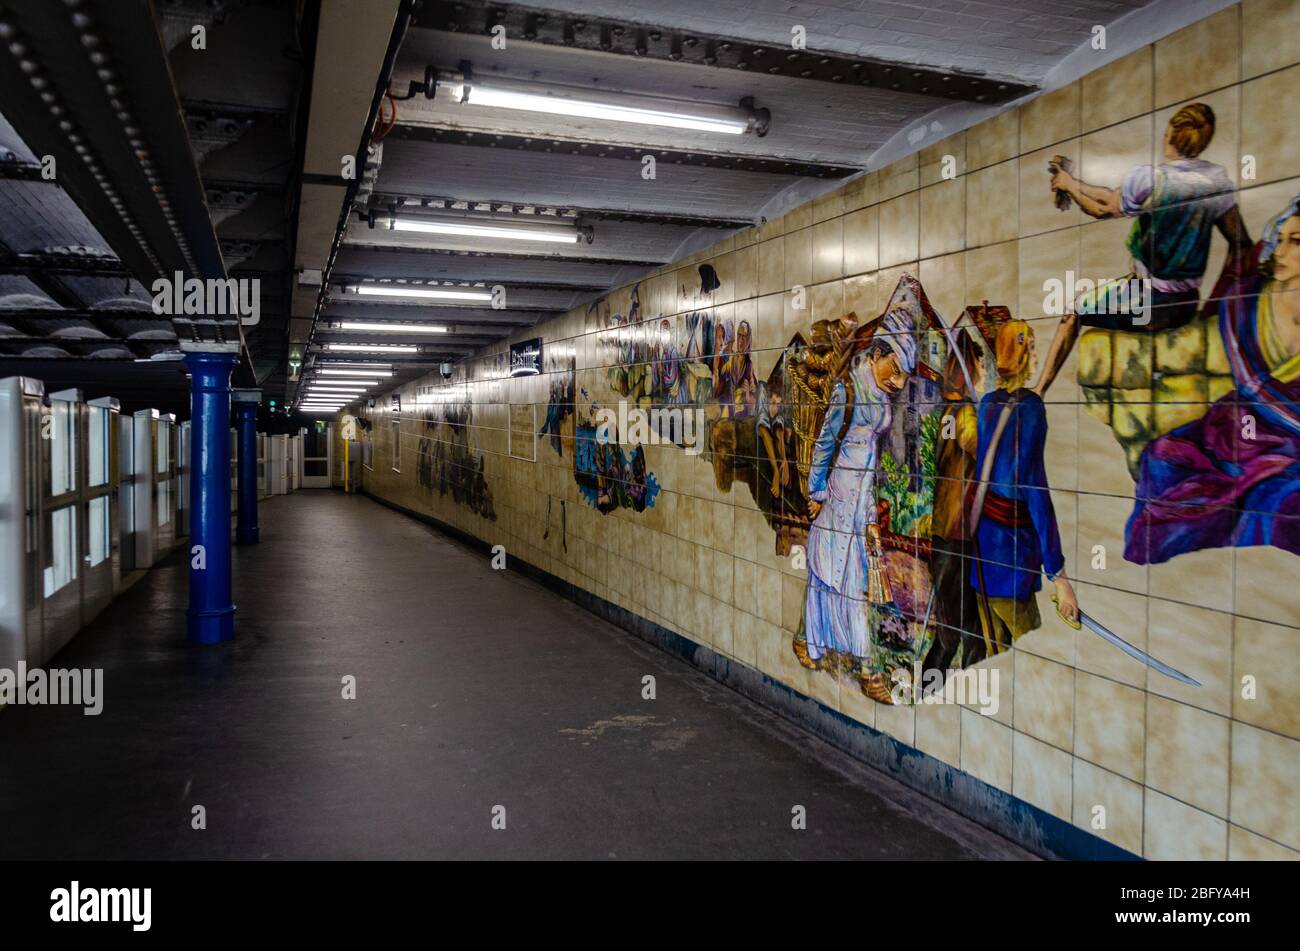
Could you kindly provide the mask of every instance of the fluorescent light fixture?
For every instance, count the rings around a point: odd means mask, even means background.
[[[363,369],[377,372],[381,370],[391,370],[393,364],[381,362],[347,361],[337,361],[332,359],[325,363],[317,362],[315,369],[319,372],[334,372],[339,369]]]
[[[361,344],[339,343],[327,343],[327,347],[330,351],[345,352],[398,353],[406,353],[411,354],[419,352],[419,347],[414,345],[382,344]]]
[[[437,87],[448,89],[454,101],[464,104],[573,117],[639,124],[702,132],[738,135],[751,131],[764,136],[770,125],[770,111],[755,108],[752,99],[745,99],[736,107],[566,86],[537,84],[494,77],[482,83],[472,77],[467,63],[460,72],[443,72],[438,75]]]
[[[313,391],[324,392],[362,392],[376,385],[378,381],[361,380],[348,383],[333,383],[322,381],[317,381],[310,384],[309,389]]]
[[[589,244],[593,235],[591,229],[542,225],[518,225],[513,222],[495,222],[488,219],[463,218],[459,219],[423,219],[397,218],[391,221],[390,230],[456,236],[571,244],[586,240]],[[485,299],[492,299],[489,293]]]
[[[342,321],[337,323],[336,329],[356,331],[375,331],[397,333],[448,333],[450,328],[445,325],[440,325],[417,323],[385,323],[365,321]]]
[[[363,296],[406,297],[442,300],[491,302],[493,296],[490,292],[421,287],[415,287],[404,285],[363,285],[356,286],[356,294]]]
[[[358,369],[334,369],[339,364],[331,364],[329,368],[317,367],[315,372],[321,375],[347,377],[392,377],[392,371],[368,368],[363,364],[354,364]]]

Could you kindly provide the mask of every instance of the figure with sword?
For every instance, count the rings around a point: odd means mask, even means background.
[[[1035,594],[1041,587],[1039,572],[1045,572],[1056,588],[1052,598],[1061,619],[1077,630],[1084,626],[1126,654],[1167,676],[1188,685],[1199,686],[1199,682],[1124,640],[1081,610],[1067,575],[1043,460],[1046,431],[1046,414],[1042,398],[1064,363],[1077,330],[1077,316],[1068,312],[1060,321],[1039,380],[1032,389],[1024,387],[1037,362],[1033,330],[1025,320],[1005,320],[994,335],[999,387],[982,398],[979,412],[977,469],[980,478],[972,494],[969,522],[975,557],[969,578],[978,595],[982,630],[989,655],[1006,649],[1015,639],[1041,625]]]
[[[1043,572],[1052,581],[1061,616],[1072,624],[1077,618],[1077,600],[1067,574],[1045,469],[1046,412],[1040,391],[1025,386],[1036,368],[1037,358],[1033,328],[1024,320],[1007,319],[996,330],[994,346],[998,378],[996,388],[982,398],[978,413],[978,447],[975,467],[982,477],[973,495],[970,526],[976,557],[970,571],[970,582],[977,592],[986,654],[991,655],[1009,648],[1016,639],[1041,625],[1036,596]]]

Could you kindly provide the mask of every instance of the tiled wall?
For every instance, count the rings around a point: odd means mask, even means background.
[[[997,330],[984,337],[968,308],[1002,307],[1034,328],[1040,364],[1061,321],[1045,310],[1045,280],[1116,278],[1133,269],[1126,239],[1138,217],[1094,219],[1072,204],[1060,211],[1049,187],[1048,160],[1065,155],[1085,182],[1117,188],[1135,166],[1161,165],[1166,122],[1185,103],[1207,103],[1218,121],[1202,158],[1227,170],[1251,243],[1300,195],[1300,5],[1284,0],[1251,0],[1146,46],[1070,84],[923,150],[602,300],[517,336],[544,338],[545,374],[509,380],[502,347],[467,363],[451,386],[434,376],[402,389],[398,470],[389,397],[367,412],[372,458],[362,477],[367,491],[455,525],[571,583],[754,668],[842,713],[1148,859],[1296,858],[1300,852],[1300,552],[1295,548],[1300,507],[1300,431],[1289,427],[1298,383],[1250,391],[1229,359],[1212,290],[1229,254],[1223,234],[1214,231],[1201,293],[1209,312],[1173,329],[1083,330],[1045,396],[1045,469],[1069,578],[1083,609],[1123,638],[1194,678],[1200,686],[1181,684],[1057,618],[1045,577],[1036,598],[1042,624],[971,669],[998,669],[1000,708],[986,717],[974,705],[882,703],[867,696],[862,676],[918,657],[935,631],[935,612],[905,603],[902,641],[886,645],[873,612],[870,658],[826,656],[811,668],[797,653],[808,590],[806,501],[797,471],[793,417],[801,411],[789,346],[852,311],[863,326],[884,312],[905,274],[914,277],[945,326],[966,328],[982,345],[991,382]],[[899,543],[929,540],[924,511],[937,474],[924,442],[945,409],[941,390],[918,369],[894,403],[894,420],[876,444],[915,513],[897,505]],[[598,466],[585,424],[595,406],[616,410],[621,399],[633,409],[683,400],[707,419],[707,442],[696,455],[677,445],[620,446]],[[1196,513],[1194,537],[1173,539],[1169,560],[1142,565],[1124,557],[1136,481],[1160,458],[1151,493]],[[777,495],[757,484],[770,473],[747,389],[760,382],[781,390],[792,476]],[[925,601],[930,565],[923,546],[889,564],[895,601]],[[708,323],[728,328],[727,355],[736,354],[730,388],[698,353]],[[1285,293],[1300,297],[1300,279],[1268,286],[1283,349],[1298,353]],[[916,336],[921,361],[943,374],[948,338],[933,330]],[[1207,435],[1207,425],[1258,416],[1255,443]],[[1256,300],[1237,298],[1237,324],[1259,322]],[[960,642],[984,641],[981,621],[964,617]],[[738,344],[742,321],[751,329],[750,372]],[[702,291],[701,264],[712,265],[721,286]],[[1175,517],[1149,530],[1177,534],[1186,526]],[[628,331],[635,292],[642,337]],[[1250,279],[1225,293],[1252,294]]]

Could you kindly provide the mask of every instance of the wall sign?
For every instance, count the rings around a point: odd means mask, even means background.
[[[542,350],[542,338],[538,337],[530,340],[512,344],[510,348],[510,377],[536,375],[541,372]]]

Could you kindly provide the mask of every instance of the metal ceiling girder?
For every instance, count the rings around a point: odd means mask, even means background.
[[[581,257],[547,253],[508,252],[488,250],[484,251],[457,249],[414,247],[403,245],[376,244],[347,241],[342,247],[354,250],[387,253],[410,253],[417,251],[422,254],[433,255],[537,261],[560,264],[586,264],[653,269],[661,267],[669,262],[663,260],[628,260],[615,258]]]
[[[25,253],[20,255],[0,256],[0,274],[29,276],[34,278],[39,275],[86,277],[111,277],[128,278],[132,275],[120,260],[92,255],[34,254]]]
[[[447,279],[428,280],[420,284],[387,276],[377,277],[368,273],[333,270],[331,274],[330,282],[342,285],[355,285],[365,282],[380,283],[386,286],[410,286],[417,289],[440,287],[451,289],[486,289],[498,284],[508,287],[509,291],[588,293],[605,291],[609,286],[604,284],[582,284],[559,281],[555,282],[518,282],[505,279],[500,280],[477,278],[472,281],[458,281]],[[5,272],[0,264],[0,274]]]
[[[406,125],[400,123],[389,136],[405,140],[575,156],[641,162],[644,155],[652,155],[658,163],[710,168],[728,171],[753,172],[808,178],[839,179],[861,172],[863,167],[801,161],[777,156],[752,156],[721,152],[676,150],[615,144],[588,139],[577,139],[552,136],[529,136],[483,132],[424,124]]]
[[[8,81],[10,67],[17,65],[16,114],[10,115],[7,95],[6,114],[30,146],[62,144],[67,160],[58,162],[58,178],[105,236],[118,231],[117,249],[121,243],[146,245],[150,265],[132,266],[146,279],[178,270],[207,279],[226,276],[190,148],[166,56],[148,0],[78,0],[74,3],[34,4],[5,14],[21,35],[26,51],[16,64],[7,56],[0,79]],[[120,224],[125,208],[139,233],[122,236]],[[33,89],[30,78],[39,72],[45,86]],[[97,163],[100,179],[81,156],[89,156]],[[105,195],[105,181],[111,184],[118,202]],[[62,114],[51,117],[51,106],[61,106]],[[129,248],[118,253],[130,265]]]
[[[328,302],[318,318],[323,321],[350,320],[372,320],[425,321],[437,323],[530,326],[539,320],[554,316],[556,311],[527,309],[500,309],[410,304],[363,304],[334,301]]]
[[[7,309],[0,312],[0,319],[7,322],[12,320],[31,321],[56,321],[79,320],[95,321],[101,319],[129,319],[155,321],[162,323],[171,323],[170,315],[158,315],[149,310],[68,308],[41,308]]]
[[[447,209],[492,212],[509,211],[516,214],[526,214],[525,208],[539,209],[530,213],[540,221],[565,221],[577,219],[604,220],[716,228],[722,230],[748,228],[760,223],[757,218],[694,216],[663,212],[627,210],[574,206],[531,206],[525,202],[466,200],[445,196],[402,194],[377,189],[371,196],[370,206],[384,211],[395,204],[407,209],[415,208],[441,210]]]
[[[750,40],[671,29],[627,20],[608,19],[479,0],[423,0],[412,23],[419,28],[475,34],[491,34],[494,27],[504,26],[507,38],[578,49],[768,74],[795,79],[853,85],[933,96],[939,99],[996,104],[1010,101],[1032,92],[1037,87],[973,74],[807,49],[795,50],[789,46],[789,36],[767,47]]]

